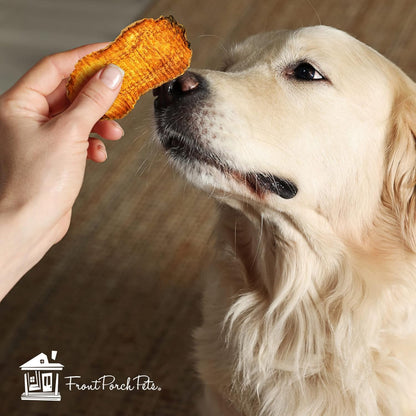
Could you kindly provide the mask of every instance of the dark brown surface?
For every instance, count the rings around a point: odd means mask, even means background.
[[[187,184],[171,170],[159,148],[152,142],[152,98],[149,94],[140,100],[134,111],[123,122],[127,134],[122,141],[109,146],[109,160],[101,166],[89,164],[85,184],[75,208],[70,233],[37,267],[27,274],[0,305],[0,415],[143,415],[174,416],[195,414],[194,403],[200,388],[192,369],[191,352],[191,332],[199,321],[200,284],[199,273],[212,248],[212,232],[215,218],[213,201]],[[334,1],[328,0],[209,0],[158,0],[142,17],[171,14],[186,27],[194,52],[192,67],[216,67],[220,65],[223,47],[259,31],[303,26],[321,23],[345,30],[369,44],[400,65],[414,79],[416,75],[416,3],[412,0],[381,1],[369,0]],[[120,383],[139,374],[147,374],[162,388],[162,392],[68,391],[61,379],[62,402],[20,402],[24,379],[18,366],[41,352],[50,353],[51,348],[58,350],[57,361],[64,364],[63,376],[80,375],[85,383],[107,374],[115,375]]]

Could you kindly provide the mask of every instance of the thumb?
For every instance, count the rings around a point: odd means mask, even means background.
[[[113,64],[109,65],[99,70],[87,83],[82,89],[70,106],[64,113],[64,117],[68,117],[77,124],[80,131],[85,134],[89,134],[95,124],[105,113],[109,109],[119,93],[124,73],[122,69]]]

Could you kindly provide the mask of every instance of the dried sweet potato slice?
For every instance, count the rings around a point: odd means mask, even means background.
[[[146,92],[159,86],[183,74],[190,65],[192,53],[183,26],[178,24],[172,16],[155,19],[143,19],[133,23],[124,29],[114,41],[105,48],[87,55],[79,60],[70,76],[67,86],[67,98],[72,102],[89,78],[103,67],[111,63],[117,65],[123,69],[125,73],[120,92],[114,103],[103,118],[112,119],[118,119],[123,117],[132,110],[139,97]]]

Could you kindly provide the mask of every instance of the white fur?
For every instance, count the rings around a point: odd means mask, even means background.
[[[295,198],[285,200],[274,194],[256,195],[243,183],[212,167],[196,162],[182,163],[178,166],[192,182],[216,196],[221,202],[218,229],[218,254],[207,275],[203,309],[204,322],[196,333],[196,353],[199,373],[208,390],[204,408],[207,415],[283,416],[416,415],[416,242],[414,185],[416,180],[416,153],[413,133],[416,122],[416,89],[414,83],[389,61],[367,46],[338,30],[321,26],[254,36],[236,47],[229,58],[227,71],[198,71],[209,83],[210,97],[193,114],[194,128],[201,133],[199,140],[233,169],[244,172],[265,172],[292,180],[299,189]],[[330,82],[299,82],[288,76],[288,67],[302,59],[312,63]]]

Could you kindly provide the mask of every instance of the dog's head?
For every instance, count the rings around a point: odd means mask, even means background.
[[[285,213],[295,217],[313,213],[322,217],[335,229],[345,233],[360,233],[374,221],[380,205],[388,206],[402,228],[402,234],[410,247],[416,247],[411,235],[415,213],[414,189],[416,157],[412,126],[412,114],[415,110],[415,85],[395,65],[367,46],[339,30],[319,26],[290,31],[274,32],[253,36],[235,47],[227,60],[224,71],[189,71],[177,79],[155,90],[155,106],[158,135],[170,157],[192,182],[235,206],[249,205],[265,213]]]

